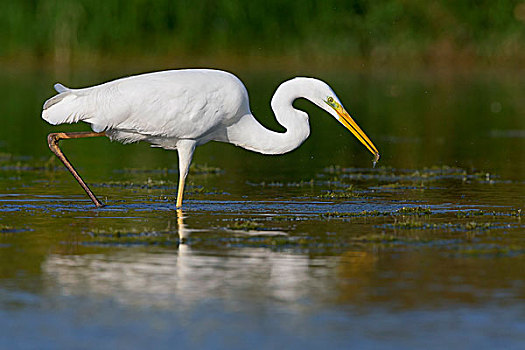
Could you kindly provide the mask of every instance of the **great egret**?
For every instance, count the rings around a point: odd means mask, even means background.
[[[235,75],[224,71],[205,69],[188,69],[155,72],[122,78],[91,87],[72,90],[58,83],[54,86],[58,94],[44,102],[42,118],[51,124],[74,123],[81,121],[91,124],[92,132],[52,133],[48,135],[48,146],[61,160],[86,192],[97,207],[103,206],[79,175],[58,146],[59,140],[88,137],[103,136],[125,143],[145,141],[157,147],[178,151],[179,161],[179,182],[176,206],[181,208],[185,181],[195,147],[210,141],[228,142],[249,150],[265,154],[282,154],[295,149],[308,137],[310,131],[307,113],[293,108],[292,104],[295,99],[305,98],[329,113],[355,135],[378,160],[379,152],[372,142],[349,115],[332,89],[325,82],[312,78],[298,77],[284,82],[277,89],[271,101],[271,106],[278,122],[287,130],[283,133],[268,130],[255,119],[250,110],[248,94],[244,85]]]

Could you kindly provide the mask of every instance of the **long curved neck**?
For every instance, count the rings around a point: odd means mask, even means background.
[[[300,146],[310,134],[310,129],[308,120],[308,116],[305,112],[297,110],[291,106],[294,100],[301,97],[307,97],[302,94],[297,79],[292,79],[281,84],[277,89],[272,99],[271,104],[276,120],[286,129],[286,132],[282,133],[269,130],[259,123],[251,113],[244,115],[237,123],[227,128],[227,138],[229,142],[249,150],[265,154],[281,154],[289,152]]]

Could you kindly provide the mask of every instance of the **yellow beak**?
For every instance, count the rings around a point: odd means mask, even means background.
[[[335,110],[339,117],[339,121],[367,148],[374,156],[374,164],[377,162],[380,156],[378,150],[372,142],[368,137],[351,117],[345,109],[335,101],[331,102],[333,103],[326,102]]]

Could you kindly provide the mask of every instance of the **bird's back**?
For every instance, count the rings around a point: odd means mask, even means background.
[[[124,141],[135,141],[148,138],[192,139],[199,140],[204,138],[213,139],[212,134],[235,122],[249,111],[247,92],[242,82],[232,74],[223,71],[199,69],[165,71],[143,74],[119,79],[95,86],[81,89],[73,89],[61,88],[61,93],[45,102],[42,118],[52,124],[71,123],[82,121],[90,123],[95,131],[106,131],[115,138]]]

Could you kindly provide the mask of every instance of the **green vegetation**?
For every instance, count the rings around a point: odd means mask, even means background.
[[[355,0],[248,1],[220,0],[216,1],[160,0],[154,2],[142,0],[48,0],[20,1],[0,0],[0,55],[19,55],[48,56],[65,62],[72,56],[126,54],[174,55],[179,56],[218,53],[241,56],[281,55],[290,56],[308,55],[310,59],[329,57],[351,57],[381,61],[403,57],[417,57],[424,62],[446,60],[455,57],[507,57],[522,54],[525,49],[525,4],[515,0],[495,1],[480,0],[440,1]]]
[[[8,225],[0,225],[0,233],[8,233],[13,231],[15,229],[12,226]]]
[[[178,234],[170,231],[157,231],[152,228],[146,228],[140,229],[136,228],[126,229],[117,229],[110,227],[106,229],[93,229],[85,234],[91,238],[85,240],[85,244],[115,245],[113,244],[121,245],[170,245],[178,242]]]
[[[103,187],[134,188],[148,189],[171,188],[177,188],[177,182],[169,180],[157,179],[148,178],[141,181],[133,181],[127,180],[121,181],[115,180],[117,181],[108,181],[103,183],[99,183],[92,185],[95,187]]]
[[[428,215],[432,214],[432,212],[429,208],[423,207],[403,207],[397,210],[396,209],[396,213],[403,214],[409,214],[421,216],[422,215]]]
[[[370,217],[393,216],[416,215],[416,216],[431,215],[432,211],[428,208],[422,207],[403,207],[393,212],[387,211],[377,211],[379,210],[356,212],[330,212],[318,214],[323,218],[342,217]]]
[[[263,228],[263,225],[257,222],[250,220],[243,220],[241,221],[237,221],[229,225],[228,224],[228,229],[235,230],[245,230],[243,231],[257,230]]]
[[[412,230],[410,229],[433,230],[443,230],[458,231],[462,232],[467,231],[482,231],[505,227],[505,226],[510,227],[510,226],[499,223],[478,222],[472,221],[464,223],[431,223],[427,222],[410,220],[395,222],[392,224],[387,224],[382,227],[396,229],[405,229]]]
[[[303,216],[293,215],[275,215],[267,218],[267,220],[272,221],[278,222],[281,221],[298,221],[307,220],[307,218]]]
[[[368,217],[389,216],[394,214],[391,212],[373,210],[375,211],[365,211],[367,210],[360,212],[330,212],[318,214],[323,218],[344,217]]]
[[[346,191],[329,191],[318,196],[321,198],[325,198],[340,199],[353,198],[360,197],[360,194],[352,192]]]
[[[476,216],[480,216],[484,215],[484,211],[480,210],[460,211],[462,210],[456,212],[456,217],[459,218],[466,218]]]
[[[353,198],[359,197],[362,195],[361,194],[354,191],[353,185],[350,185],[343,190],[341,191],[334,191],[330,190],[327,192],[321,194],[317,197],[324,198],[338,199]]]

